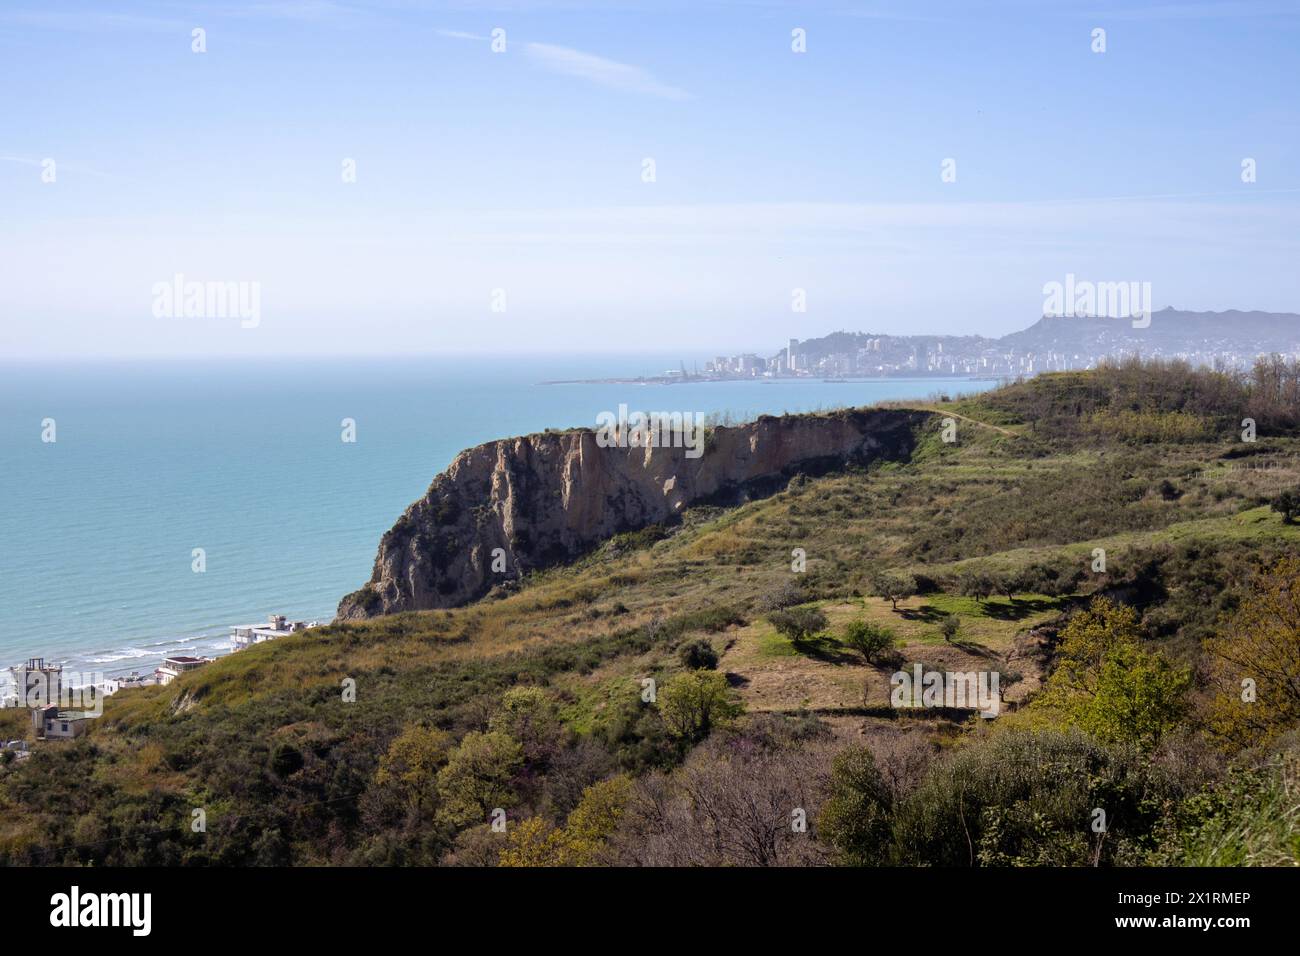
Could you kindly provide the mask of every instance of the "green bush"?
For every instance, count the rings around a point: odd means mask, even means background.
[[[1125,745],[1107,746],[1076,732],[1014,730],[998,733],[957,751],[931,768],[924,781],[897,806],[893,830],[893,862],[904,865],[967,866],[1080,866],[1132,863],[1153,847],[1152,828],[1178,796],[1173,786],[1137,748]],[[1093,828],[1104,824],[1104,834]]]
[[[659,693],[659,708],[665,724],[671,733],[681,741],[696,742],[707,737],[714,727],[731,721],[743,711],[741,705],[734,699],[725,676],[713,671],[692,671],[673,678]]]
[[[834,848],[837,860],[841,865],[858,866],[878,865],[888,861],[891,815],[891,794],[868,747],[855,746],[842,751],[835,757],[832,767],[829,797],[823,807],[818,822],[818,831],[822,839]]]
[[[683,644],[678,650],[678,658],[683,666],[691,670],[711,670],[716,668],[719,659],[717,653],[708,641],[701,638]]]
[[[891,629],[865,620],[854,620],[847,625],[841,637],[842,643],[860,653],[867,663],[873,663],[881,653],[895,647],[897,642],[895,634]]]
[[[768,616],[768,620],[779,633],[796,643],[804,641],[823,630],[828,622],[824,613],[817,608],[805,607],[797,607],[772,612]]]
[[[1271,500],[1271,510],[1282,514],[1284,523],[1291,524],[1300,516],[1300,489],[1286,489]]]

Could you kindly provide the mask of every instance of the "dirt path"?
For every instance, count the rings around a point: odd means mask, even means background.
[[[912,405],[907,407],[961,420],[980,427],[990,429],[1008,437],[1022,437],[1017,433],[1006,428],[977,420],[946,408],[926,405]]]

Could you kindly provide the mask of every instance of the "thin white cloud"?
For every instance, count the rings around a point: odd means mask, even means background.
[[[690,94],[680,88],[663,83],[644,69],[566,47],[543,43],[529,42],[524,45],[526,54],[539,67],[554,73],[580,78],[608,88],[674,100],[690,99]]]
[[[490,38],[465,31],[440,29],[437,32],[438,35],[446,38],[487,42]]]

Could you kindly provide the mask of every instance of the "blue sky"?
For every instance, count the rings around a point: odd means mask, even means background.
[[[1028,325],[1042,312],[1042,285],[1071,273],[1093,281],[1150,280],[1156,308],[1300,310],[1300,3],[902,2],[421,3],[410,0],[159,2],[0,0],[0,356],[305,355],[457,351],[773,351],[785,340],[844,328],[868,331],[1002,334]],[[179,272],[189,280],[258,282],[262,314],[255,328],[224,317],[158,318],[151,310],[152,289]],[[793,288],[807,290],[808,313],[791,313]],[[807,53],[791,52],[792,29],[807,31]],[[207,53],[191,52],[193,28],[206,30]],[[1256,160],[1257,182],[1241,182],[1242,159]],[[488,36],[505,29],[506,52],[493,53]],[[941,163],[956,160],[956,182],[941,182]],[[356,183],[342,182],[343,160],[356,160]],[[493,289],[505,290],[506,312],[491,311]],[[1091,50],[1096,27],[1106,30],[1106,52]],[[42,182],[43,160],[55,160],[56,181]],[[655,182],[643,182],[644,159],[655,160]]]

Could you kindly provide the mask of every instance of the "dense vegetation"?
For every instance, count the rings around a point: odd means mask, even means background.
[[[1295,365],[1272,360],[1240,378],[1173,364],[1128,362],[1091,372],[1047,375],[974,398],[932,403],[911,461],[792,481],[780,494],[733,509],[696,508],[679,524],[619,538],[583,560],[466,608],[340,624],[255,647],[159,687],[117,694],[84,739],[39,744],[29,759],[0,759],[0,862],[24,864],[865,865],[1009,865],[1272,864],[1300,862],[1300,524],[1300,376]],[[891,701],[891,674],[915,669],[996,674],[1000,716],[983,720],[969,704],[900,708]],[[0,737],[20,735],[23,714],[0,711]],[[945,418],[956,422],[957,442],[944,442]]]

